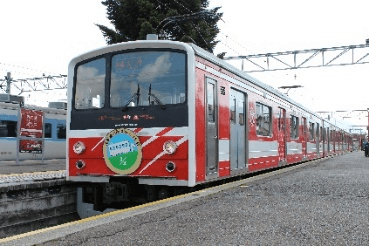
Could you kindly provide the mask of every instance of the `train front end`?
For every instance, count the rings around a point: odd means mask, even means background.
[[[69,68],[68,105],[68,121],[67,180],[80,182],[84,189],[83,201],[95,204],[97,208],[117,202],[136,200],[153,200],[168,193],[170,187],[187,187],[195,185],[193,139],[194,133],[194,120],[188,120],[195,117],[192,109],[194,102],[193,94],[189,93],[188,81],[194,77],[193,61],[195,56],[189,46],[181,43],[166,41],[138,41],[112,45],[80,56],[71,61]]]

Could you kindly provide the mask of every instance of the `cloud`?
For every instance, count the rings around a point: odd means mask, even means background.
[[[159,56],[153,64],[149,64],[144,67],[138,76],[138,81],[143,82],[151,82],[157,79],[157,78],[164,77],[169,71],[172,65],[171,61],[170,60],[170,53],[166,51],[163,55]]]

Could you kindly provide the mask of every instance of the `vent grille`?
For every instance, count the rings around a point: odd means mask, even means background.
[[[224,86],[220,86],[220,91],[221,95],[225,95],[225,87]]]

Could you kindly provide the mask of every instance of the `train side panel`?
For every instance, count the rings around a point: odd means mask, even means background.
[[[59,109],[42,108],[40,107],[36,109],[44,112],[44,130],[45,134],[44,143],[42,147],[42,152],[34,152],[35,148],[41,144],[42,138],[38,140],[22,140],[20,144],[23,144],[24,150],[17,154],[17,144],[20,142],[18,134],[20,110],[21,110],[19,104],[4,102],[0,102],[0,144],[1,148],[0,153],[0,160],[15,161],[18,155],[19,160],[39,160],[43,158],[46,159],[65,159],[66,157],[66,111]],[[30,151],[27,151],[28,144],[30,147]]]

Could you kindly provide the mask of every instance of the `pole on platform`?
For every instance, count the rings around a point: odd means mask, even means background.
[[[11,93],[11,84],[12,80],[11,76],[11,72],[7,72],[7,76],[5,77],[7,84],[6,93],[10,95]]]
[[[368,125],[367,129],[368,133],[367,138],[369,142],[369,108],[367,108],[368,112]]]
[[[20,155],[19,157],[20,147],[20,140],[21,136],[20,138],[21,122],[21,117],[22,117],[20,104],[16,105],[18,106],[18,116],[17,133],[17,138],[16,136],[17,141],[15,142],[17,142],[16,151],[16,164],[18,165],[20,164],[19,159]]]

